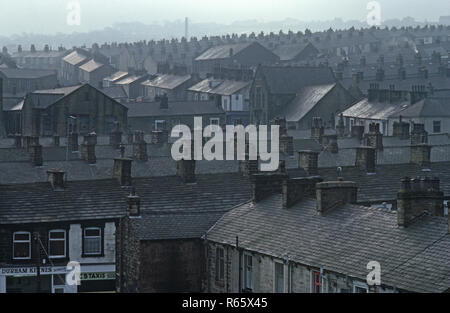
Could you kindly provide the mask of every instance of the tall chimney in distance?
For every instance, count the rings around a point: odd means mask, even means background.
[[[186,41],[188,41],[189,31],[189,20],[187,16],[185,19],[185,37]]]

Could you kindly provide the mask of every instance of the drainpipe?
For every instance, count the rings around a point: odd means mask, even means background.
[[[238,293],[242,293],[242,287],[241,283],[242,279],[241,274],[242,271],[241,266],[241,252],[239,246],[239,238],[240,237],[236,236],[236,248],[239,254],[238,266],[239,274]]]

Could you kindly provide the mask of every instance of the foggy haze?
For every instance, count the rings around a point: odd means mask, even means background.
[[[77,26],[68,26],[67,20],[69,0],[2,0],[0,14],[0,35],[5,36],[23,33],[53,34],[58,33],[84,32],[102,29],[117,23],[138,22],[146,24],[159,23],[166,21],[183,20],[186,16],[194,23],[207,23],[211,22],[227,24],[237,21],[247,20],[270,21],[279,21],[288,18],[304,21],[332,20],[337,17],[346,20],[365,21],[368,12],[366,6],[369,1],[363,0],[343,0],[339,1],[319,0],[229,0],[225,1],[213,0],[76,0],[81,6],[81,24]],[[416,0],[380,0],[382,21],[395,18],[401,19],[410,16],[420,21],[438,21],[440,15],[450,15],[449,0],[420,1]]]

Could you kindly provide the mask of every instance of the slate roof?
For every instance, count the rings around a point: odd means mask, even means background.
[[[123,99],[127,98],[127,95],[123,87],[124,86],[111,86],[109,87],[105,87],[101,89],[102,92],[109,97],[113,99]]]
[[[322,85],[308,86],[303,88],[299,90],[294,100],[289,103],[279,114],[286,117],[286,122],[298,122],[306,115],[336,86],[335,82],[334,84]]]
[[[120,186],[116,180],[106,180],[71,182],[67,182],[67,188],[63,191],[54,191],[51,187],[50,183],[41,183],[22,185],[0,185],[0,193],[3,195],[0,199],[0,224],[19,224],[64,221],[92,220],[101,219],[112,219],[119,218],[125,215],[127,193]]]
[[[139,117],[162,116],[192,115],[213,114],[222,114],[225,112],[213,101],[174,101],[168,103],[168,109],[160,109],[160,102],[150,102],[128,103],[123,104],[129,109],[128,114],[129,118]]]
[[[392,114],[391,118],[392,117],[396,117],[399,115],[406,118],[412,118],[419,117],[423,118],[430,117],[449,117],[450,115],[449,106],[450,102],[450,98],[446,99],[438,99],[428,98],[420,101],[409,107],[403,111],[399,114]]]
[[[86,55],[81,53],[78,51],[73,51],[73,52],[64,57],[63,60],[64,61],[70,64],[75,66],[80,64],[83,62],[87,61],[88,57],[87,54],[89,53],[86,53]]]
[[[230,49],[233,49],[233,56],[241,52],[245,49],[254,44],[256,43],[247,42],[245,43],[240,43],[223,45],[212,47],[204,52],[194,60],[197,61],[210,60],[221,59],[226,59],[230,57]]]
[[[107,77],[102,79],[104,80],[112,82],[116,82],[118,80],[125,78],[128,74],[128,72],[120,71],[118,71]]]
[[[0,72],[8,78],[11,79],[37,79],[46,77],[51,76],[56,76],[56,72],[51,70],[30,69],[12,68],[0,68]]]
[[[144,76],[138,75],[130,75],[132,76],[128,76],[120,80],[115,82],[115,84],[120,85],[126,85],[131,84],[143,78],[144,78]]]
[[[365,281],[367,273],[366,265],[375,260],[381,264],[382,272],[382,284],[386,286],[395,286],[400,289],[412,292],[443,292],[450,287],[450,237],[447,218],[424,215],[407,228],[397,227],[397,213],[377,208],[371,208],[354,205],[339,206],[325,216],[318,216],[316,210],[316,200],[306,199],[288,209],[283,209],[281,195],[275,195],[257,204],[249,203],[237,207],[226,214],[207,234],[208,241],[234,246],[238,235],[240,248],[274,257],[283,260],[287,258],[296,263],[350,276]],[[432,252],[438,252],[433,257]]]
[[[295,59],[304,49],[310,45],[315,46],[308,42],[306,43],[291,44],[287,45],[285,44],[277,46],[272,52],[274,53],[280,57],[280,61],[290,61]]]
[[[159,88],[172,90],[176,88],[191,79],[191,75],[184,75],[180,76],[180,75],[163,74],[151,80],[148,80],[142,83],[142,85],[146,86]]]
[[[248,201],[251,197],[251,185],[249,179],[237,173],[233,174],[198,175],[196,184],[183,184],[178,177],[164,177],[149,179],[136,179],[137,192],[141,197],[142,218],[131,220],[141,240],[163,240],[186,239],[198,239],[227,212],[237,205]]]
[[[193,86],[188,89],[188,91],[204,93],[214,94],[226,96],[229,96],[234,94],[245,88],[249,87],[251,83],[249,82],[238,81],[230,80],[219,80],[211,78],[204,80]],[[211,85],[211,83],[217,83],[217,85]]]
[[[387,120],[389,117],[394,116],[403,115],[404,110],[410,107],[410,102],[391,103],[387,102],[369,101],[366,97],[343,112],[344,117],[351,117],[364,119]]]
[[[328,85],[336,82],[332,69],[325,67],[304,67],[282,66],[263,66],[259,68],[267,83],[269,89],[272,94],[295,94],[305,86],[322,85]]]
[[[86,72],[92,72],[104,66],[105,65],[93,59],[89,61],[80,66],[80,69]]]

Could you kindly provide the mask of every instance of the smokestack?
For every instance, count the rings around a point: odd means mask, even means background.
[[[185,19],[185,38],[188,42],[189,30],[189,20],[187,16]]]
[[[1,77],[0,80],[0,138],[5,136],[5,131],[3,115],[3,81]]]

